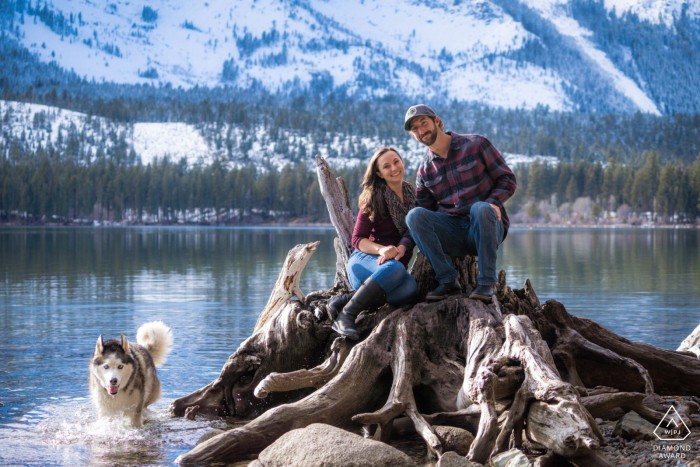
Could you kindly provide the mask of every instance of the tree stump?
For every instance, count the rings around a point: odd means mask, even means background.
[[[467,458],[485,464],[493,456],[523,443],[523,436],[547,450],[547,459],[566,458],[575,465],[608,465],[600,447],[605,441],[593,417],[618,406],[658,424],[669,404],[655,394],[696,397],[700,391],[700,361],[692,354],[656,348],[647,344],[631,342],[590,320],[569,315],[562,304],[551,299],[542,306],[530,281],[515,290],[507,286],[505,271],[500,271],[495,302],[489,305],[461,296],[395,308],[387,304],[376,311],[360,313],[357,324],[361,339],[356,343],[334,334],[326,308],[328,300],[340,290],[338,279],[333,289],[311,293],[302,301],[289,301],[267,318],[227,361],[219,377],[207,386],[170,404],[174,416],[193,414],[253,419],[246,425],[210,438],[176,460],[180,464],[235,462],[264,449],[288,431],[320,422],[363,432],[385,442],[394,434],[415,431],[424,439],[428,450],[440,458],[443,449],[432,425],[459,426],[475,434]],[[346,194],[330,192],[341,186],[319,157],[319,179],[328,198],[329,209],[349,210]],[[420,254],[412,270],[422,296],[433,287],[433,276],[428,263]],[[467,257],[456,259],[464,292],[476,285],[476,259]],[[690,425],[699,405],[683,400],[676,407]],[[348,224],[334,223],[339,234],[338,268],[342,263]]]

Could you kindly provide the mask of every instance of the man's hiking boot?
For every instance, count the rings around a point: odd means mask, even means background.
[[[337,295],[329,301],[329,309],[332,319],[335,320],[340,313],[350,300],[354,296],[356,292],[354,291],[349,293]]]
[[[430,292],[426,293],[426,300],[440,300],[446,298],[447,296],[454,295],[461,292],[461,286],[457,277],[452,282],[440,284],[437,288]]]
[[[355,326],[355,320],[361,311],[376,308],[386,303],[386,293],[376,281],[370,277],[355,293],[336,318],[332,325],[332,329],[342,335],[354,340],[359,340],[359,334]]]
[[[479,300],[487,304],[492,302],[492,296],[496,293],[496,289],[495,285],[478,285],[476,289],[472,292],[469,298]]]

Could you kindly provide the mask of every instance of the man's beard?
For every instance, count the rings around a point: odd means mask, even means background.
[[[437,131],[435,127],[432,131],[428,132],[425,133],[419,140],[421,143],[429,147],[433,145],[435,142],[437,138]]]

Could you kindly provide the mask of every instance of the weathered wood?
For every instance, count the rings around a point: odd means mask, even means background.
[[[322,156],[316,156],[316,169],[321,193],[326,202],[331,222],[335,228],[340,242],[341,251],[336,250],[338,257],[336,269],[337,273],[334,288],[339,289],[352,290],[349,286],[346,275],[347,260],[352,252],[352,234],[354,229],[355,219],[350,206],[349,195],[342,179],[335,177],[329,165]]]
[[[682,352],[689,352],[699,357],[700,357],[700,325],[698,325],[689,336],[685,338],[677,349],[677,351]]]
[[[655,392],[659,394],[680,395],[700,395],[700,359],[679,352],[659,348],[640,342],[631,342],[589,319],[570,315],[562,304],[554,300],[549,300],[541,307],[541,312],[528,314],[541,334],[555,350],[559,333],[568,328],[574,330],[588,341],[621,357],[630,359],[645,369],[649,376]],[[577,370],[583,385],[587,387],[605,386],[614,387],[625,392],[645,392],[647,383],[637,368],[608,359],[596,360],[575,356]]]
[[[414,385],[420,380],[415,372],[420,370],[418,363],[420,356],[415,354],[417,350],[408,340],[413,337],[407,328],[406,322],[401,322],[397,330],[397,337],[394,349],[395,357],[392,362],[392,372],[395,376],[388,400],[382,408],[372,414],[361,414],[351,417],[353,421],[365,424],[379,424],[378,430],[385,430],[397,416],[403,413],[412,421],[417,432],[423,437],[431,451],[439,456],[442,452],[441,444],[434,431],[417,410],[413,389]]]
[[[334,282],[334,289],[340,293],[346,293],[354,290],[348,279],[346,268],[349,258],[347,257],[345,249],[342,245],[340,239],[336,237],[334,240],[334,249],[336,253],[336,274]]]
[[[355,345],[337,375],[324,386],[300,401],[272,408],[240,429],[235,429],[213,438],[178,459],[182,464],[221,461],[230,462],[262,449],[291,429],[304,427],[317,421],[338,426],[353,426],[353,415],[370,413],[386,404],[395,385],[394,397],[407,408],[411,406],[414,395],[407,390],[418,385],[431,395],[424,409],[439,412],[454,412],[456,395],[462,380],[461,368],[450,363],[458,359],[456,349],[468,330],[469,305],[456,299],[430,304],[420,304],[407,311],[399,309],[385,315],[366,339]],[[421,423],[419,411],[407,414],[419,431],[429,438],[430,425]],[[407,379],[399,372],[394,379],[392,369],[403,366],[422,369]],[[439,441],[435,440],[432,445],[439,451]],[[452,344],[447,346],[437,345],[438,341]],[[428,348],[433,352],[429,358],[425,352]],[[479,308],[482,303],[468,300]]]
[[[623,357],[608,349],[603,348],[585,339],[575,330],[568,328],[558,329],[557,342],[551,353],[556,356],[565,374],[565,380],[576,386],[583,386],[576,369],[576,359],[584,359],[625,368],[639,373],[639,377],[644,381],[645,394],[654,394],[653,383],[648,372],[644,367],[631,358]]]
[[[419,300],[423,300],[426,294],[438,286],[433,269],[426,257],[422,253],[418,252],[416,259],[410,270],[411,276],[416,280],[418,287],[417,296]],[[458,273],[458,277],[464,293],[468,295],[477,286],[478,268],[477,257],[466,255],[468,256],[451,257],[453,263]]]
[[[280,373],[274,372],[265,377],[257,386],[254,391],[254,395],[258,398],[266,398],[271,392],[285,392],[305,388],[318,388],[323,386],[335,376],[344,362],[353,345],[344,337],[340,337],[335,339],[331,347],[331,355],[329,359],[317,367],[308,370],[304,369],[288,373]]]
[[[259,330],[292,296],[297,297],[301,303],[305,303],[305,296],[301,291],[299,287],[300,276],[303,270],[320,243],[321,242],[317,241],[309,244],[301,244],[297,245],[289,251],[267,304],[260,314],[255,326],[254,332]]]

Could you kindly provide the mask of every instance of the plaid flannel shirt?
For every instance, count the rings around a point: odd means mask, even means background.
[[[452,139],[448,153],[444,159],[429,151],[418,169],[416,184],[416,205],[434,211],[447,213],[453,216],[469,216],[471,206],[479,200],[498,206],[500,209],[506,236],[509,228],[509,219],[503,204],[514,194],[517,185],[515,176],[501,155],[488,139],[479,135],[459,135],[452,132],[447,132]]]

